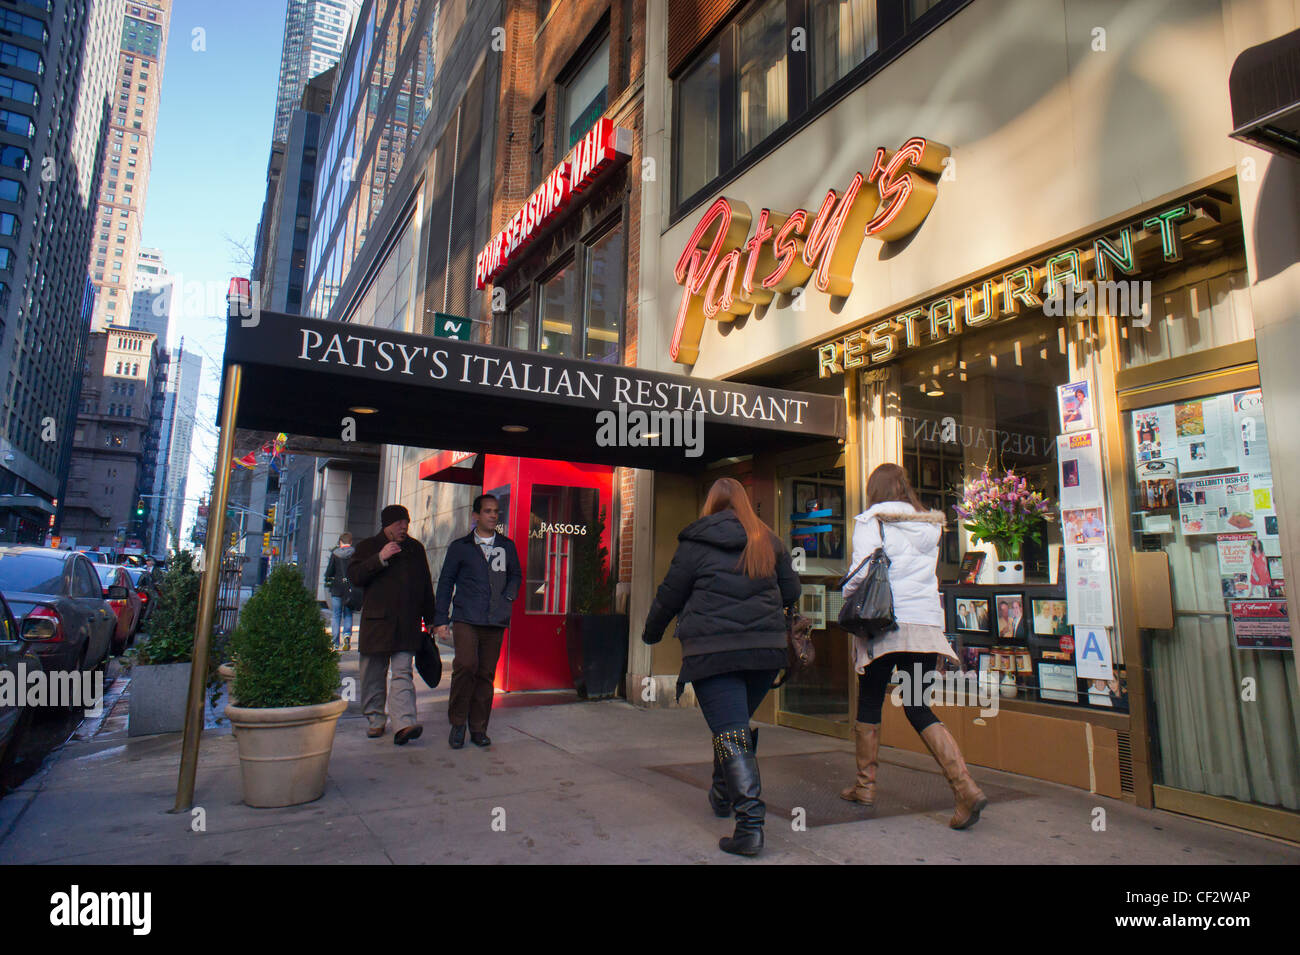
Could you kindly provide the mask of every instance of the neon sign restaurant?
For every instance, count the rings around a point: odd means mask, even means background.
[[[668,3],[648,21],[646,150],[670,169],[644,185],[640,366],[658,371],[840,397],[847,403],[847,437],[734,455],[712,461],[705,475],[655,473],[651,553],[639,549],[631,616],[636,627],[669,563],[677,531],[694,517],[712,479],[736,476],[789,546],[803,548],[802,612],[814,621],[815,665],[772,695],[757,718],[848,739],[856,706],[851,639],[835,625],[867,474],[884,461],[902,464],[925,505],[946,514],[938,568],[949,642],[996,713],[951,696],[939,710],[970,762],[1293,839],[1300,838],[1300,718],[1290,588],[1295,510],[1278,478],[1296,451],[1271,397],[1291,371],[1262,345],[1266,330],[1292,320],[1255,277],[1260,246],[1277,240],[1257,213],[1268,154],[1234,140],[1228,81],[1235,54],[1267,37],[1230,33],[1226,2],[1143,3],[1141,28],[1111,28],[1113,4],[1034,3],[1032,18],[1014,1]],[[1048,517],[1017,551],[974,539],[962,516],[983,487],[1011,476],[1050,502]],[[644,648],[632,639],[628,688],[650,676],[667,700],[681,660],[675,640]],[[1165,82],[1138,80],[1135,65],[1159,63],[1173,44],[1200,65]],[[886,706],[884,744],[923,752],[900,710]]]

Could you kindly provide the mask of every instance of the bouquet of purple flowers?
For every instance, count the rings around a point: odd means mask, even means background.
[[[1044,522],[1051,519],[1053,508],[1040,492],[1031,491],[1025,478],[1017,476],[1010,470],[1000,477],[991,475],[986,467],[977,478],[967,484],[962,501],[955,506],[956,513],[963,520],[965,529],[971,532],[975,543],[993,543],[1000,560],[1016,560],[1020,558],[1022,542],[1027,538],[1041,543]]]

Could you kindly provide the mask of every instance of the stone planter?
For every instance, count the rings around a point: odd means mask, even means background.
[[[337,721],[348,705],[343,699],[306,707],[248,708],[229,705],[224,710],[234,729],[240,759],[243,800],[247,805],[260,808],[282,807],[315,801],[323,794]]]
[[[184,731],[191,666],[189,662],[157,665],[134,665],[131,670],[130,697],[128,716],[128,736],[140,736]]]

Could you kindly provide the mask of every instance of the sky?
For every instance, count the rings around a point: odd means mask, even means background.
[[[187,486],[182,535],[188,534],[198,498],[210,494],[210,472],[217,445],[217,408],[224,335],[224,294],[232,275],[248,276],[250,265],[238,243],[251,255],[265,192],[286,4],[284,0],[175,0],[171,17],[150,182],[143,221],[142,246],[161,250],[166,268],[183,283],[176,294],[169,345],[173,348],[184,336],[186,351],[197,351],[204,360]],[[199,306],[199,302],[220,303],[219,311]]]

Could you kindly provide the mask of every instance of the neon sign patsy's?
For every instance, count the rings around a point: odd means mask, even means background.
[[[820,292],[843,297],[852,290],[852,272],[863,240],[867,235],[888,243],[913,232],[927,216],[937,197],[937,182],[950,149],[919,137],[911,139],[895,152],[879,147],[869,174],[857,173],[844,191],[829,190],[814,216],[800,208],[788,215],[763,208],[755,219],[746,203],[720,196],[700,218],[675,266],[674,277],[683,290],[669,349],[671,359],[681,364],[695,364],[705,320],[730,321],[804,285],[811,277]]]

